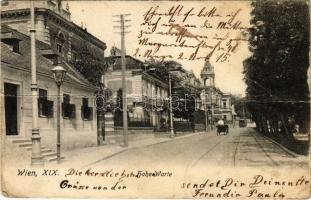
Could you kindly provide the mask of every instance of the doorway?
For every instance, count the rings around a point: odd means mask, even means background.
[[[9,83],[4,83],[5,107],[5,117],[6,131],[6,135],[18,135],[18,99],[17,101],[18,95],[18,85],[13,84]]]

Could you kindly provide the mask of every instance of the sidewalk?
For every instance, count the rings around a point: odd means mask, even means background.
[[[206,132],[198,132],[192,133],[177,133],[174,138],[170,138],[168,133],[143,134],[138,135],[138,134],[129,135],[129,143],[128,147],[122,147],[120,142],[113,144],[109,144],[105,145],[85,148],[70,150],[63,153],[63,157],[64,155],[66,159],[62,160],[62,165],[68,165],[78,167],[86,167],[88,166],[109,158],[113,156],[132,149],[149,146],[165,142],[170,142],[170,141],[184,138],[189,137],[200,134],[204,134]],[[52,166],[57,163],[51,163]]]

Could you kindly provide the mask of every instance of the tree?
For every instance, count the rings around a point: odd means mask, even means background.
[[[179,77],[171,74],[172,86],[172,105],[174,117],[189,120],[193,117],[193,114],[196,109],[196,100],[199,96],[199,92],[194,89],[188,85],[182,83],[184,77]],[[154,76],[159,79],[165,83],[169,84],[169,70],[182,70],[182,65],[175,61],[169,61],[159,62],[151,59],[147,62],[150,68],[154,68],[154,70],[151,70],[147,73]]]
[[[280,1],[265,0],[263,1],[253,1],[252,4],[253,9],[251,13],[252,17],[251,23],[249,48],[253,55],[244,62],[245,81],[247,85],[247,105],[257,125],[258,130],[268,135],[273,135],[281,139],[286,139],[288,143],[292,143],[293,137],[293,132],[290,128],[290,119],[294,118],[296,124],[299,124],[305,131],[309,129],[309,91],[307,83],[307,71],[309,64],[309,30],[310,26],[309,21],[309,10],[307,2],[302,0],[292,1],[288,0]]]
[[[104,55],[97,55],[95,50],[86,44],[86,42],[81,42],[78,49],[77,50],[77,59],[72,63],[77,70],[91,83],[96,86],[100,86],[99,85],[101,79],[101,75],[105,72],[106,65],[104,61]]]
[[[240,97],[233,95],[231,99],[232,104],[234,105],[235,111],[237,115],[238,116],[242,118],[246,118],[250,119],[251,117],[251,115],[246,106],[246,98],[244,97]]]

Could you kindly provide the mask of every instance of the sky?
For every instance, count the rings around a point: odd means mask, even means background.
[[[249,1],[187,1],[183,2],[177,1],[139,1],[127,1],[129,2],[120,1],[64,1],[64,8],[67,2],[71,13],[71,20],[80,26],[82,25],[88,29],[86,30],[107,44],[106,56],[110,56],[110,50],[112,46],[120,47],[120,35],[116,32],[120,31],[112,27],[120,24],[114,21],[119,20],[112,15],[127,14],[132,14],[127,18],[131,20],[128,24],[131,32],[126,35],[126,51],[128,55],[133,55],[137,47],[138,43],[137,35],[139,35],[140,25],[142,23],[143,15],[151,6],[160,6],[160,8],[169,8],[172,6],[183,5],[185,8],[194,7],[196,11],[204,7],[209,8],[215,6],[222,12],[226,13],[232,10],[242,9],[239,13],[239,18],[242,22],[244,26],[249,26],[250,14],[251,7]],[[242,62],[250,55],[247,42],[242,42],[238,47],[235,54],[231,56],[229,61],[224,63],[216,62],[216,58],[211,58],[210,62],[214,66],[215,72],[215,85],[223,91],[232,93],[233,94],[240,94],[244,96],[246,86],[243,80],[243,66]],[[182,64],[186,70],[192,70],[197,77],[200,77],[200,72],[204,65],[204,60],[190,61],[177,61]],[[207,34],[217,33],[217,30],[208,30]],[[146,59],[139,59],[143,61]]]

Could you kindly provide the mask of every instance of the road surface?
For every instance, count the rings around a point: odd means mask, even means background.
[[[132,149],[120,153],[100,160],[93,165],[97,167],[110,166],[146,166],[157,167],[164,166],[168,167],[173,166],[183,166],[188,168],[214,166],[233,167],[260,167],[265,166],[276,167],[283,166],[288,167],[293,166],[304,169],[308,169],[308,157],[293,155],[275,143],[259,134],[253,128],[231,128],[229,135],[216,136],[216,131],[202,134],[197,134],[190,137],[182,138],[149,146]]]

